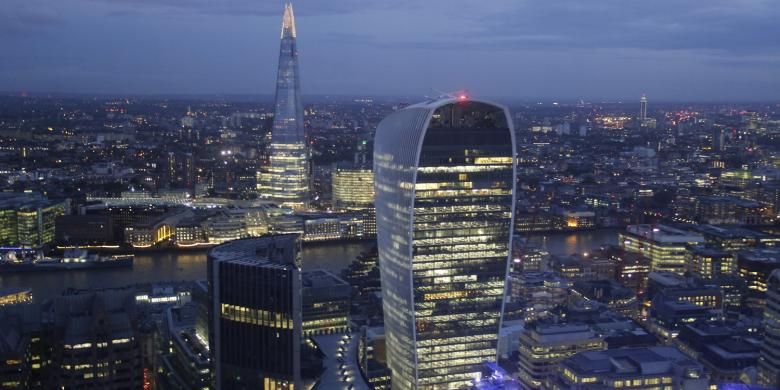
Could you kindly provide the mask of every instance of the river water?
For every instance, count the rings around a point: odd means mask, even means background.
[[[160,283],[174,281],[206,279],[206,252],[188,252],[161,252],[136,254],[133,268],[10,274],[0,274],[0,287],[23,287],[32,288],[35,301],[40,302],[58,295],[67,288],[101,288],[118,287],[140,283]],[[543,235],[535,234],[528,236],[531,244],[545,248],[550,252],[557,255],[586,252],[605,244],[616,244],[618,230],[599,230],[584,232],[547,234]],[[309,245],[303,248],[303,269],[323,268],[338,273],[354,260],[360,254],[375,244],[371,241]]]

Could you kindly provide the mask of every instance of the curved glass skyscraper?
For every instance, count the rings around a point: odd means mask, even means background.
[[[501,106],[460,96],[421,103],[395,112],[381,122],[376,132],[374,162],[379,259],[381,270],[387,350],[394,389],[454,389],[471,382],[480,376],[485,362],[497,360],[497,340],[502,317],[506,277],[511,247],[515,188],[514,135],[508,111]]]
[[[282,26],[280,51],[276,89],[275,112],[270,149],[270,165],[268,169],[266,190],[271,199],[280,205],[295,208],[305,208],[309,202],[309,154],[305,136],[303,109],[300,93],[300,84],[295,22],[292,4],[286,3]]]

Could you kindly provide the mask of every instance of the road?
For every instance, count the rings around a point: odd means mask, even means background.
[[[354,333],[349,336],[342,334],[315,336],[314,340],[326,356],[323,363],[325,367],[324,371],[317,389],[326,390],[371,390],[365,382],[358,368],[357,355],[357,350],[359,343],[359,333]]]

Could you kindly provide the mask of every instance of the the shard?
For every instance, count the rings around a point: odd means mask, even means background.
[[[268,167],[266,195],[281,206],[299,209],[308,207],[309,201],[309,153],[305,137],[303,106],[301,100],[299,70],[295,21],[292,4],[286,2],[282,26],[280,52],[276,88],[275,111],[269,157],[270,163]]]

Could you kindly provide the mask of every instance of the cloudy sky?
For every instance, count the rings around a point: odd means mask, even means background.
[[[304,94],[395,95],[420,95],[463,88],[483,96],[552,99],[635,99],[644,92],[654,100],[780,100],[780,6],[773,0],[296,0],[295,4]],[[64,92],[124,94],[273,94],[283,0],[0,0],[0,91]]]

